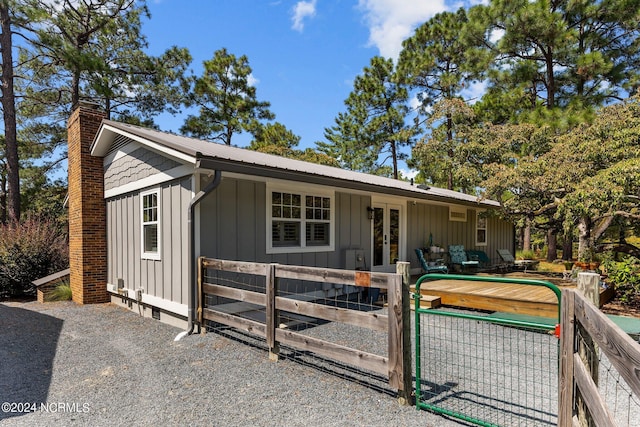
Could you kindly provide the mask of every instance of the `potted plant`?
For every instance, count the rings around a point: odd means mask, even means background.
[[[583,270],[587,270],[587,269],[591,268],[591,263],[593,259],[593,253],[592,249],[586,249],[583,254],[582,253],[575,265],[579,268]]]

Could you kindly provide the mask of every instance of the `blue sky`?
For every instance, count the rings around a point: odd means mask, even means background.
[[[215,51],[224,47],[236,56],[244,55],[248,57],[259,100],[269,102],[277,120],[302,138],[299,148],[314,147],[316,141],[324,140],[324,129],[333,125],[335,116],[345,110],[344,101],[353,88],[353,81],[375,54],[396,59],[401,48],[401,41],[410,36],[415,28],[437,13],[480,2],[480,0],[448,2],[444,0],[311,0],[304,1],[240,0],[150,0],[148,4],[152,18],[143,24],[143,33],[147,36],[150,54],[159,54],[172,45],[187,47],[193,56],[192,68],[199,76],[203,61],[212,58]],[[184,119],[184,115],[175,117],[165,114],[156,119],[161,129],[177,132]],[[245,146],[251,141],[248,135],[242,135],[233,140],[234,145]]]

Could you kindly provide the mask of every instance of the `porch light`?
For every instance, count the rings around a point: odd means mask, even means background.
[[[372,207],[368,206],[367,209],[367,217],[369,220],[373,220],[374,218],[374,209]]]

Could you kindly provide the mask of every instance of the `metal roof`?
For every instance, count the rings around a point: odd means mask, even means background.
[[[91,148],[92,155],[103,156],[107,154],[116,135],[125,135],[174,157],[203,168],[265,176],[283,179],[288,179],[384,194],[390,194],[442,202],[495,208],[500,206],[497,201],[482,199],[476,196],[434,187],[423,189],[409,182],[368,174],[262,153],[255,151],[187,137],[104,119]]]

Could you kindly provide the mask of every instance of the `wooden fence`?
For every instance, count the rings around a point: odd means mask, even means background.
[[[412,375],[410,338],[409,297],[409,283],[401,274],[378,273],[274,264],[232,261],[216,259],[200,258],[198,280],[198,319],[201,325],[207,320],[230,326],[264,338],[269,349],[269,357],[277,361],[280,343],[297,349],[307,351],[388,377],[389,385],[397,391],[401,403],[408,403],[412,392]],[[388,314],[383,315],[376,311],[368,312],[329,306],[299,299],[278,296],[278,283],[281,278],[337,285],[347,285],[387,290]],[[388,333],[388,352],[386,357],[361,351],[335,343],[279,328],[279,311],[357,326]],[[207,295],[231,299],[264,307],[266,318],[264,323],[216,310],[215,306],[205,307],[204,302]],[[225,286],[207,277],[216,277],[207,275],[208,270],[265,276],[265,293]]]
[[[562,292],[561,334],[560,387],[558,425],[563,427],[576,425],[617,426],[611,408],[608,408],[598,391],[597,380],[597,364],[585,357],[584,347],[588,346],[595,351],[602,351],[636,396],[640,396],[640,345],[634,341],[576,290],[567,289]],[[587,338],[584,342],[577,337]]]

